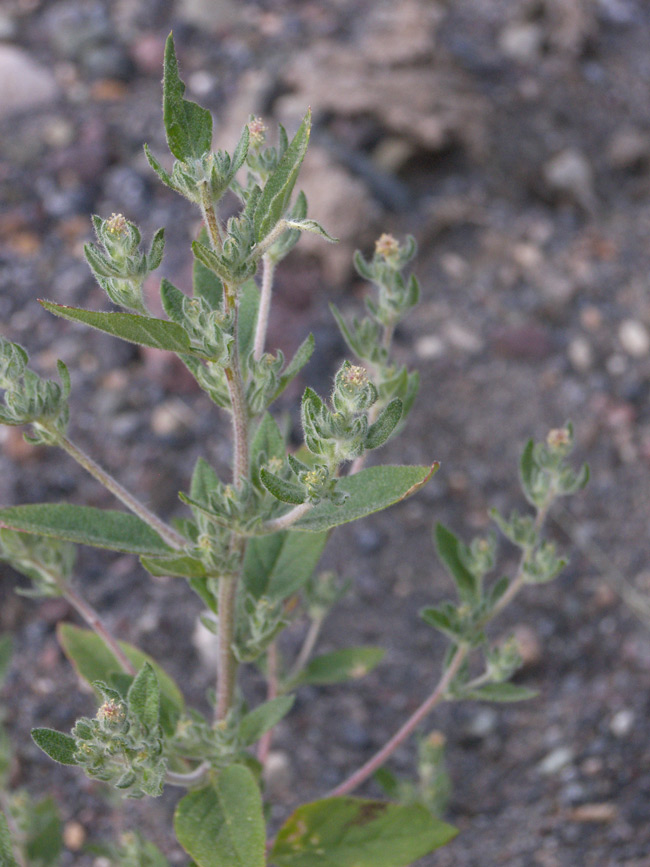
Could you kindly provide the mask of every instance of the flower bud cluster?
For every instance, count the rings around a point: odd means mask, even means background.
[[[166,761],[163,757],[163,746],[162,735],[159,725],[146,725],[140,715],[133,712],[128,703],[119,693],[100,681],[93,685],[103,694],[104,700],[94,719],[80,718],[71,732],[76,742],[74,759],[85,771],[88,776],[112,784],[130,798],[140,798],[146,795],[155,797],[161,795],[166,771]]]
[[[69,414],[67,399],[70,391],[70,380],[67,368],[62,361],[56,362],[62,385],[50,380],[42,378],[27,367],[28,357],[25,351],[19,346],[0,337],[0,388],[4,388],[4,405],[0,407],[0,423],[14,426],[32,423],[34,434],[26,438],[33,444],[53,444],[66,432]]]
[[[237,658],[240,663],[254,662],[263,654],[274,639],[287,625],[288,621],[285,615],[284,607],[281,602],[276,602],[265,596],[258,598],[248,595],[244,602],[244,607],[246,616],[239,619],[236,638],[233,649]]]
[[[114,304],[146,315],[146,308],[142,291],[143,282],[147,274],[157,269],[161,263],[164,250],[164,229],[159,229],[155,234],[147,254],[140,252],[141,234],[137,226],[129,221],[121,214],[114,214],[107,220],[95,215],[92,219],[99,246],[87,243],[84,247],[84,254],[96,280]]]

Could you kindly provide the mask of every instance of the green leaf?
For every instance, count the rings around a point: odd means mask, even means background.
[[[163,308],[170,320],[180,325],[184,321],[183,302],[186,297],[183,292],[176,287],[164,277],[161,282],[160,293]]]
[[[12,640],[9,634],[0,636],[0,687],[2,687],[10,666],[12,654]]]
[[[154,235],[146,260],[147,262],[147,267],[150,272],[157,269],[161,264],[164,252],[165,240],[164,236],[165,232],[164,228],[160,228]]]
[[[285,390],[288,385],[309,361],[314,350],[315,342],[311,332],[306,339],[299,346],[291,361],[286,367],[280,376],[278,386],[274,394],[273,401]]]
[[[240,722],[239,733],[240,743],[245,747],[256,743],[265,732],[275,727],[280,720],[290,711],[296,696],[282,696],[266,702],[245,715]]]
[[[521,686],[508,682],[496,683],[486,684],[477,689],[462,694],[464,698],[482,701],[488,701],[504,703],[512,703],[533,698],[538,695],[538,691]]]
[[[396,428],[402,416],[403,409],[402,402],[399,398],[394,398],[387,405],[373,424],[369,427],[366,438],[365,445],[366,449],[374,449],[384,444]]]
[[[58,504],[36,504],[17,506],[0,509],[0,527],[60,539],[85,545],[141,555],[159,556],[173,553],[153,529],[136,516],[125,512],[62,503]]]
[[[427,483],[439,468],[437,461],[431,467],[413,466],[378,466],[365,469],[353,475],[337,480],[337,491],[349,495],[341,505],[335,505],[329,501],[323,501],[311,509],[291,527],[296,530],[320,531],[352,521],[386,508],[409,497]]]
[[[38,802],[29,804],[28,819],[28,825],[26,832],[25,850],[29,864],[38,865],[38,867],[57,867],[63,846],[61,822],[54,798],[48,797]]]
[[[461,544],[456,536],[439,522],[435,529],[435,542],[438,554],[454,581],[461,599],[466,602],[473,603],[478,601],[477,596],[479,589],[478,583],[475,577],[463,563],[459,553]]]
[[[306,496],[304,488],[300,485],[285,480],[263,467],[260,470],[260,480],[266,489],[277,499],[282,502],[297,505],[302,504],[305,500]]]
[[[199,259],[195,258],[193,262],[193,296],[203,298],[209,305],[212,310],[218,310],[221,306],[223,295],[223,286],[221,281],[214,272],[205,266]],[[204,246],[209,245],[209,237],[206,229],[204,226],[199,234],[198,241]]]
[[[265,829],[260,792],[251,771],[242,765],[234,764],[219,773],[211,786],[189,793],[178,804],[174,818],[174,827],[179,843],[194,860],[198,867],[265,867]]]
[[[67,765],[76,765],[77,763],[74,757],[76,749],[76,740],[71,736],[55,730],[47,728],[34,728],[31,732],[32,737],[35,742],[50,758],[59,763]]]
[[[255,458],[252,468],[252,481],[257,487],[260,483],[259,474],[259,463],[267,463],[274,458],[283,462],[285,455],[285,440],[274,418],[267,411],[255,431],[251,445],[251,453]]]
[[[243,283],[238,290],[238,301],[239,305],[238,316],[238,341],[239,351],[243,359],[247,358],[253,347],[260,300],[260,292],[254,280],[250,279]]]
[[[427,809],[420,805],[401,806],[380,801],[343,797],[325,799],[301,806],[291,816],[278,833],[271,855],[271,861],[279,867],[406,867],[418,859],[451,841],[458,833],[453,827],[433,817]]]
[[[185,85],[180,79],[172,34],[169,34],[165,48],[163,86],[163,116],[169,150],[177,159],[187,162],[199,158],[212,147],[212,118],[209,111],[190,101],[184,99]]]
[[[122,672],[120,663],[98,635],[92,631],[61,622],[56,629],[59,643],[81,677],[89,684],[98,681],[113,682],[112,674]],[[161,693],[161,723],[167,733],[173,733],[176,721],[184,709],[185,704],[182,694],[170,676],[147,654],[130,644],[119,640],[119,646],[136,669],[140,669],[146,663],[150,664],[156,674]]]
[[[61,305],[39,299],[39,303],[50,312],[67,320],[80,322],[105,333],[112,335],[131,343],[179,353],[187,353],[191,350],[189,337],[181,326],[177,323],[152,317],[147,317],[136,314],[119,312],[93,311]]]
[[[256,598],[267,597],[273,601],[280,601],[294,594],[308,581],[317,565],[329,535],[325,532],[312,534],[284,532],[251,538],[247,547],[243,569],[243,579],[247,590]]]
[[[325,238],[328,242],[337,243],[339,239],[333,237],[327,233],[320,223],[312,219],[304,219],[302,220],[287,220],[287,226],[290,228],[317,234]]]
[[[200,456],[197,460],[192,475],[190,487],[190,494],[191,498],[200,502],[207,504],[209,501],[210,494],[220,490],[222,486],[220,481],[216,472],[206,460]]]
[[[275,170],[266,183],[256,208],[255,217],[255,235],[258,242],[265,238],[283,216],[288,206],[308,145],[311,126],[311,111],[308,111],[293,139],[280,160]]]
[[[204,565],[202,561],[188,555],[180,555],[176,557],[162,558],[142,557],[140,561],[142,565],[149,573],[155,577],[164,577],[205,578],[207,573]]]
[[[18,863],[15,858],[10,832],[4,812],[0,811],[0,863],[1,867],[19,867]]]
[[[160,710],[160,687],[154,669],[150,664],[145,662],[133,681],[128,691],[127,700],[129,708],[146,728],[151,732],[155,732],[159,722]]]
[[[532,438],[527,441],[521,456],[519,467],[521,485],[526,498],[531,505],[537,505],[533,493],[536,467],[534,457],[534,442]]]
[[[310,661],[292,682],[292,686],[305,685],[322,685],[345,682],[349,680],[359,679],[369,673],[381,660],[385,654],[385,650],[379,647],[361,646],[342,649],[316,657]]]

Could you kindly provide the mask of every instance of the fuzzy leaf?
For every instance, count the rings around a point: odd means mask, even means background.
[[[191,350],[189,337],[179,324],[165,320],[130,313],[97,311],[93,311],[61,305],[39,299],[40,304],[51,313],[71,321],[80,322],[105,333],[112,335],[131,343],[179,353],[187,353]]]
[[[458,833],[453,827],[433,817],[427,809],[420,805],[401,806],[381,801],[344,797],[328,798],[300,806],[290,817],[279,831],[270,858],[277,867],[406,867],[418,859],[451,841]]]
[[[244,561],[243,576],[246,589],[256,598],[267,597],[273,601],[280,601],[294,594],[308,581],[317,565],[327,540],[327,532],[313,534],[286,532],[250,538]]]
[[[366,449],[374,449],[384,444],[396,428],[402,416],[403,409],[402,402],[399,398],[394,398],[387,405],[373,424],[369,427],[366,438],[365,445]]]
[[[296,696],[282,696],[266,702],[245,715],[240,722],[239,731],[240,742],[245,747],[255,744],[265,732],[271,729],[290,712]]]
[[[196,257],[193,262],[193,296],[203,298],[209,305],[212,310],[218,310],[221,306],[223,295],[223,286],[221,280],[213,271],[208,268]],[[207,231],[203,226],[199,235],[198,240],[204,247],[209,245],[209,239]]]
[[[82,678],[91,685],[97,681],[114,682],[113,674],[121,672],[121,666],[111,651],[93,631],[61,622],[57,628],[57,636],[62,649]],[[178,716],[183,712],[185,704],[182,694],[172,679],[150,656],[132,645],[119,640],[119,646],[136,669],[140,669],[147,662],[154,671],[160,686],[161,698],[161,724],[167,733],[173,733]]]
[[[459,552],[461,544],[456,536],[439,522],[435,529],[435,541],[438,554],[455,583],[460,597],[463,601],[471,603],[478,601],[477,596],[479,589],[475,576],[469,571],[462,561]]]
[[[322,685],[345,682],[362,678],[379,663],[385,654],[385,650],[379,647],[361,646],[342,649],[316,657],[309,662],[292,683],[292,686],[307,685]]]
[[[315,342],[312,334],[309,334],[307,338],[300,344],[293,357],[280,376],[278,386],[273,398],[274,400],[281,394],[300,371],[309,361],[314,350]]]
[[[284,438],[276,422],[268,411],[263,417],[256,430],[251,445],[251,455],[256,456],[263,455],[265,463],[274,458],[283,461],[285,454],[285,443]],[[252,467],[252,479],[255,485],[260,485],[257,461]]]
[[[149,663],[145,663],[135,677],[128,691],[127,698],[129,708],[146,728],[151,732],[155,732],[158,725],[160,712],[160,687],[154,669]]]
[[[337,243],[339,239],[335,238],[328,234],[324,228],[316,221],[311,219],[305,219],[301,220],[287,220],[287,226],[290,228],[317,234],[323,237],[330,243]]]
[[[218,774],[211,785],[188,794],[179,803],[174,814],[174,828],[178,841],[199,867],[265,867],[265,829],[260,792],[251,771],[242,765],[235,764],[228,767]]]
[[[532,438],[527,441],[521,456],[519,468],[521,485],[526,498],[531,505],[535,505],[536,503],[533,493],[535,471],[534,450],[534,442]]]
[[[239,303],[238,320],[238,332],[239,350],[241,357],[245,359],[253,348],[254,337],[258,314],[260,299],[260,292],[254,280],[250,279],[241,285],[238,292]]]
[[[59,539],[100,548],[142,555],[159,556],[173,553],[156,532],[136,516],[125,512],[62,503],[58,504],[31,504],[0,509],[0,527]]]
[[[171,321],[180,325],[184,321],[183,302],[186,296],[166,278],[161,280],[160,293],[163,309]]]
[[[302,504],[305,500],[306,495],[303,487],[294,483],[285,480],[263,467],[260,469],[260,479],[265,488],[277,499],[282,502],[297,505]]]
[[[33,739],[40,749],[56,762],[67,765],[77,765],[74,755],[76,749],[76,744],[75,739],[71,736],[55,730],[47,728],[33,728],[31,734]]]
[[[538,691],[521,686],[508,682],[496,683],[486,684],[475,690],[463,694],[464,698],[483,701],[488,701],[504,703],[512,703],[533,698],[538,695]]]
[[[309,141],[311,125],[311,111],[309,111],[282,157],[275,170],[266,183],[256,208],[255,217],[255,234],[258,242],[265,238],[283,216],[288,206]]]
[[[320,531],[352,521],[388,507],[409,497],[427,483],[439,468],[437,461],[431,467],[413,466],[379,466],[367,468],[353,475],[340,479],[337,483],[337,490],[349,496],[340,506],[327,501],[323,501],[311,509],[291,527],[295,530]]]
[[[194,103],[183,98],[185,87],[179,76],[178,67],[172,34],[167,39],[165,50],[163,86],[163,116],[169,150],[177,159],[187,162],[199,158],[212,148],[212,118],[210,112]]]
[[[166,558],[162,558],[142,557],[140,562],[145,570],[155,577],[182,577],[190,579],[202,578],[206,577],[206,570],[204,565],[201,560],[192,557],[188,555],[181,555],[176,557]]]

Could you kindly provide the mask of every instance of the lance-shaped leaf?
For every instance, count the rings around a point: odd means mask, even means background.
[[[455,582],[459,595],[462,600],[471,604],[479,601],[480,585],[473,573],[465,566],[460,554],[461,544],[455,534],[438,522],[435,529],[435,542],[437,551],[440,558]]]
[[[420,805],[401,806],[380,801],[344,797],[325,799],[301,806],[291,816],[279,831],[270,858],[276,867],[406,867],[418,859],[451,841],[457,832],[455,828],[433,817],[427,809]]]
[[[315,342],[311,332],[306,339],[300,344],[293,357],[282,373],[279,379],[278,386],[274,394],[273,401],[285,390],[288,385],[309,361],[314,350]]]
[[[295,700],[295,696],[281,696],[264,703],[242,717],[239,728],[239,741],[244,746],[249,746],[256,743],[265,732],[275,727],[290,710]]]
[[[538,695],[538,691],[508,682],[496,683],[486,684],[474,690],[462,693],[464,698],[482,701],[487,701],[503,703],[512,703],[533,698]]]
[[[534,442],[532,438],[527,441],[522,453],[519,465],[520,479],[521,485],[526,498],[531,505],[536,505],[536,501],[534,494],[536,467],[534,456]]]
[[[337,481],[337,490],[349,496],[340,506],[324,500],[307,512],[291,528],[295,530],[322,531],[363,517],[386,508],[409,497],[429,481],[440,466],[436,461],[431,467],[413,466],[379,466],[366,469]]]
[[[330,243],[337,243],[339,239],[335,238],[328,234],[324,228],[316,221],[312,219],[294,220],[288,219],[286,222],[288,227],[290,228],[317,234],[323,237]]]
[[[288,206],[308,145],[311,127],[311,111],[309,111],[282,157],[273,173],[267,181],[258,202],[255,213],[255,237],[258,242],[264,239],[283,216]]]
[[[402,416],[403,408],[402,402],[399,398],[395,398],[387,404],[376,420],[369,428],[366,436],[365,445],[366,449],[374,449],[384,444],[396,428]]]
[[[171,152],[177,159],[187,162],[193,159],[199,159],[203,154],[211,149],[212,141],[212,118],[210,112],[194,103],[183,98],[186,86],[180,79],[172,34],[170,34],[165,47],[163,89],[163,117],[168,145]]]
[[[223,286],[221,280],[212,270],[207,267],[196,257],[193,262],[192,281],[194,297],[200,297],[207,301],[212,310],[218,310],[221,306],[223,295]],[[209,236],[204,226],[199,234],[198,241],[206,248],[209,244]]]
[[[31,732],[32,737],[36,744],[51,758],[58,763],[68,765],[76,765],[77,763],[74,757],[76,750],[76,744],[75,739],[71,736],[55,730],[47,728],[34,728]]]
[[[251,454],[256,457],[252,467],[252,480],[255,485],[260,485],[259,472],[259,464],[275,459],[283,461],[285,456],[285,441],[277,423],[267,411],[262,418],[255,432],[251,445]]]
[[[253,347],[254,337],[258,315],[260,299],[260,292],[254,280],[250,278],[240,286],[238,293],[239,306],[238,317],[238,341],[239,351],[242,358],[247,358]]]
[[[309,580],[320,558],[328,537],[326,532],[310,534],[304,533],[283,532],[270,535],[251,538],[247,547],[243,569],[243,576],[246,589],[256,598],[266,597],[274,601],[280,601],[297,592]]]
[[[128,689],[127,700],[129,709],[151,733],[155,731],[159,723],[161,690],[154,669],[149,663],[145,663],[136,676]]]
[[[306,498],[306,494],[303,486],[285,480],[263,467],[260,469],[260,479],[265,488],[277,499],[282,502],[297,505],[304,503]]]
[[[180,353],[189,353],[191,349],[189,337],[182,327],[175,322],[130,313],[98,311],[93,311],[61,305],[39,299],[40,304],[50,312],[65,319],[85,324],[95,329],[135,344]]]
[[[136,516],[125,512],[62,503],[58,504],[31,504],[0,509],[0,527],[60,539],[71,542],[133,554],[156,556],[172,555],[172,550],[151,527]]]
[[[192,241],[192,250],[196,259],[207,269],[211,271],[228,284],[232,278],[229,267],[225,264],[221,256],[217,255],[204,244],[199,241]]]
[[[61,623],[57,628],[57,636],[62,649],[82,678],[91,685],[95,682],[117,683],[113,675],[123,672],[120,663],[98,635],[91,630],[80,628],[68,623]],[[161,724],[167,733],[173,733],[175,723],[185,706],[182,694],[170,676],[147,654],[130,644],[119,640],[118,644],[135,669],[140,670],[147,662],[154,671],[161,691]]]
[[[161,301],[165,312],[169,318],[173,322],[180,324],[184,321],[183,302],[186,297],[184,293],[176,287],[164,277],[161,282],[160,291]]]
[[[291,686],[310,685],[323,685],[343,682],[359,679],[371,671],[381,660],[385,654],[385,649],[371,646],[362,646],[346,648],[316,657],[310,661],[291,683]]]
[[[221,771],[210,786],[190,793],[179,802],[174,817],[174,828],[179,843],[194,860],[197,867],[265,867],[265,829],[260,792],[251,771],[242,765],[235,764]]]
[[[141,557],[141,565],[154,577],[182,577],[190,579],[198,579],[206,577],[206,571],[205,566],[201,560],[187,555],[183,555],[167,558]]]

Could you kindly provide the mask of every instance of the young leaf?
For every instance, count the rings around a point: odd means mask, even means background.
[[[247,358],[253,347],[254,336],[257,321],[260,298],[260,292],[254,280],[250,278],[239,289],[238,336],[239,351],[243,359]]]
[[[256,208],[255,217],[255,236],[258,243],[265,238],[283,216],[288,206],[309,141],[311,125],[311,110],[305,117],[294,137],[278,164],[275,170],[266,183]]]
[[[191,792],[180,801],[174,814],[174,828],[178,841],[199,867],[265,867],[265,829],[260,792],[251,771],[246,766],[234,764],[221,771],[210,786]]]
[[[76,744],[75,739],[71,736],[55,730],[47,728],[33,728],[31,734],[33,739],[40,749],[56,762],[67,765],[76,765],[77,763],[74,757],[76,749]]]
[[[154,669],[149,663],[145,663],[134,679],[128,691],[127,698],[129,709],[150,732],[155,732],[158,725],[160,713],[160,687]]]
[[[192,499],[208,504],[210,493],[220,490],[222,486],[216,472],[204,458],[199,457],[195,465],[191,479],[190,490],[190,495]]]
[[[190,352],[190,340],[183,328],[177,323],[151,317],[147,317],[136,314],[119,312],[93,311],[61,305],[39,299],[39,303],[50,312],[65,319],[82,323],[103,332],[136,344],[183,354]]]
[[[247,547],[243,568],[243,579],[247,590],[255,598],[267,597],[273,601],[280,601],[297,592],[310,578],[320,558],[328,537],[326,532],[311,534],[286,532],[251,538]]]
[[[309,685],[324,685],[343,682],[362,678],[379,663],[385,654],[385,649],[378,647],[362,646],[346,648],[316,657],[310,661],[293,682],[291,686]]]
[[[463,694],[464,698],[483,701],[490,701],[504,703],[511,703],[530,699],[538,696],[538,691],[521,686],[508,682],[486,684],[472,691]]]
[[[193,296],[203,298],[212,310],[218,310],[221,306],[223,295],[223,286],[221,281],[214,272],[205,266],[199,259],[195,258],[193,262]],[[207,231],[204,226],[199,234],[198,240],[204,247],[209,245],[209,239]]]
[[[306,231],[317,234],[323,237],[330,243],[337,243],[339,239],[330,236],[325,230],[317,221],[310,219],[304,219],[302,220],[287,220],[287,226],[290,228],[302,231]]]
[[[160,293],[163,309],[171,321],[180,324],[184,321],[183,302],[186,296],[167,279],[163,278],[161,282]]]
[[[177,159],[186,162],[199,158],[212,147],[212,118],[210,112],[194,103],[183,98],[185,87],[179,76],[178,67],[172,34],[169,34],[165,48],[163,87],[163,116],[169,150]]]
[[[418,859],[451,841],[457,832],[455,828],[433,817],[427,809],[420,805],[401,806],[380,801],[344,797],[328,798],[301,806],[290,817],[278,833],[270,858],[277,867],[406,867]]]
[[[251,454],[255,456],[263,455],[263,464],[275,458],[283,462],[285,455],[285,443],[284,438],[276,422],[269,412],[265,413],[254,434],[251,446]],[[260,483],[258,458],[252,465],[252,481],[258,487]]]
[[[437,461],[431,467],[411,466],[376,466],[365,469],[353,475],[339,479],[336,490],[348,495],[344,503],[336,505],[328,501],[323,501],[304,514],[291,528],[295,530],[320,531],[352,521],[388,507],[409,497],[427,483],[439,468]]]
[[[155,577],[182,577],[190,579],[205,578],[206,574],[205,566],[202,561],[187,555],[181,555],[176,557],[164,558],[142,557],[140,561],[145,570]]]
[[[273,728],[290,711],[296,696],[282,696],[266,702],[245,715],[240,722],[239,737],[241,744],[245,747],[256,743],[265,732]]]
[[[60,623],[57,629],[57,637],[64,652],[82,678],[90,684],[100,680],[111,683],[113,673],[121,671],[121,666],[111,651],[97,634],[90,630],[77,627],[67,623]],[[162,711],[161,716],[161,723],[168,733],[172,733],[177,718],[183,712],[185,704],[182,694],[174,682],[164,670],[147,654],[130,644],[120,641],[119,646],[136,669],[140,669],[146,662],[153,668],[160,686]],[[170,722],[171,732],[164,724],[165,715]]]
[[[4,812],[0,811],[0,864],[3,867],[19,867],[18,863],[15,858],[10,832]]]
[[[265,488],[277,499],[282,502],[297,505],[301,504],[305,501],[306,495],[302,486],[282,479],[262,466],[260,473],[260,479]]]
[[[402,401],[398,398],[394,398],[387,405],[373,424],[369,427],[366,438],[365,445],[366,449],[374,449],[384,444],[395,429],[401,419],[403,410]]]
[[[63,503],[59,504],[31,504],[0,509],[0,527],[55,538],[86,545],[140,555],[161,556],[173,553],[156,532],[136,516],[125,512]]]
[[[534,450],[534,442],[532,438],[527,441],[521,456],[519,468],[521,485],[526,498],[531,505],[536,505],[536,501],[533,494],[535,471]]]
[[[456,584],[460,598],[465,602],[474,603],[478,601],[477,596],[479,589],[475,576],[468,570],[462,561],[459,552],[460,543],[457,537],[439,522],[435,529],[435,541],[438,554]]]

